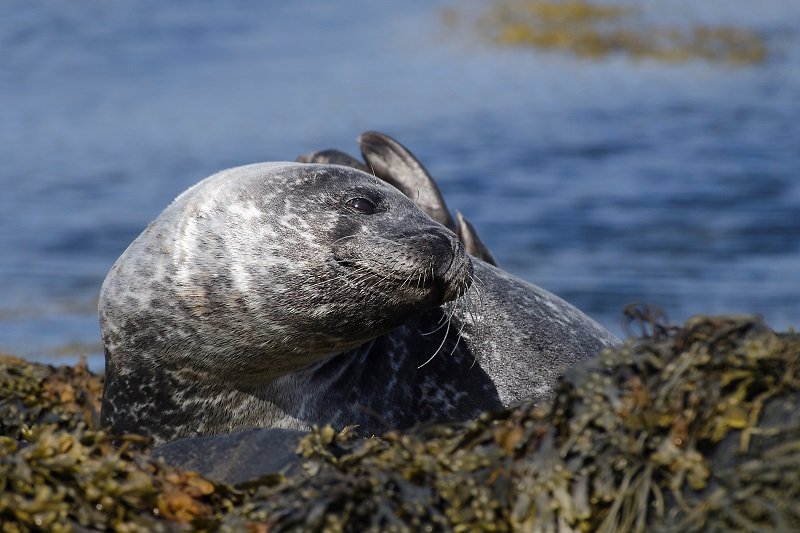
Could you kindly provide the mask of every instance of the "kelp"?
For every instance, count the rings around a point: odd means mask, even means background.
[[[119,531],[168,531],[190,525],[202,529],[215,529],[218,525],[220,516],[241,500],[241,494],[226,485],[207,480],[194,472],[184,472],[153,460],[149,453],[147,439],[135,435],[111,436],[98,428],[98,417],[103,378],[89,372],[84,362],[73,368],[32,364],[12,357],[0,356],[0,531],[9,532],[38,530],[61,531],[100,530],[113,529]]]
[[[303,441],[301,451],[308,459],[306,475],[269,492],[257,506],[283,526],[353,530],[399,530],[424,524],[434,529],[470,529],[558,531],[796,530],[800,524],[800,417],[797,413],[800,336],[777,336],[753,318],[696,318],[662,338],[633,339],[566,374],[551,406],[522,405],[463,424],[435,426],[405,435],[396,433],[365,441],[319,429]]]
[[[763,62],[767,56],[767,47],[762,37],[748,29],[724,25],[688,24],[667,26],[642,21],[638,16],[643,8],[637,4],[597,2],[585,0],[494,0],[476,22],[480,33],[499,45],[527,46],[545,50],[568,52],[583,58],[602,58],[612,54],[621,54],[636,58],[646,58],[668,62],[680,62],[696,59],[733,64],[754,64]],[[453,20],[453,10],[448,10],[448,20]]]
[[[99,424],[99,414],[103,383],[102,377],[88,371],[85,360],[81,360],[75,367],[66,366],[54,367],[48,365],[32,364],[22,359],[0,354],[0,435],[20,440],[24,428],[39,424],[51,424],[62,429],[97,429]]]
[[[164,531],[190,525],[202,529],[217,527],[219,514],[233,507],[239,499],[237,493],[224,485],[216,484],[192,472],[183,472],[151,460],[147,453],[130,445],[143,443],[141,438],[129,437],[111,439],[106,433],[80,429],[69,431],[60,430],[52,425],[41,425],[23,432],[23,442],[0,436],[0,522],[2,531],[27,531],[40,528],[53,531],[72,531],[85,529],[128,531]]]
[[[753,317],[694,318],[681,327],[664,327],[654,322],[644,337],[634,338],[567,372],[549,405],[522,404],[463,423],[438,424],[361,440],[352,432],[317,427],[300,441],[298,467],[289,474],[253,480],[234,488],[154,461],[141,440],[119,441],[98,430],[50,422],[31,402],[33,427],[6,413],[15,402],[0,403],[3,438],[0,442],[0,520],[5,530],[29,530],[45,524],[129,530],[191,528],[214,530],[445,531],[453,530],[624,531],[799,530],[800,521],[800,334],[777,334]],[[9,378],[8,364],[0,364],[0,393],[29,398],[48,398],[18,369],[13,371],[23,384]]]

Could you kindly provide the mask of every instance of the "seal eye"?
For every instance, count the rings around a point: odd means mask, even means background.
[[[375,204],[371,201],[365,198],[361,197],[356,197],[358,198],[353,198],[347,201],[345,205],[358,212],[364,214],[374,214],[376,210]]]

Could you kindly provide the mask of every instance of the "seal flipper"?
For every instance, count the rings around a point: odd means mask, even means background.
[[[456,211],[457,236],[464,246],[468,254],[494,266],[498,266],[496,261],[488,249],[481,240],[471,223],[464,217],[460,211]]]
[[[332,149],[328,149],[301,155],[295,161],[302,163],[333,164],[351,167],[371,174],[370,170],[360,161],[346,153]]]
[[[456,225],[435,182],[424,167],[409,150],[389,136],[373,131],[369,131],[359,136],[358,141],[364,159],[372,172],[378,177],[389,183],[401,191],[408,197],[429,216],[452,231],[456,232]]]

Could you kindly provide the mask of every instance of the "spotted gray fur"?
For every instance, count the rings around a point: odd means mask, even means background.
[[[616,341],[608,332],[563,300],[481,261],[471,260],[454,234],[425,215],[401,192],[368,174],[342,166],[269,163],[235,168],[216,174],[184,192],[132,243],[109,272],[101,291],[99,314],[106,355],[106,381],[101,418],[113,431],[147,433],[158,444],[186,436],[223,434],[251,427],[306,429],[313,424],[358,425],[364,435],[435,420],[464,419],[526,397],[545,398],[562,369]],[[347,202],[354,198],[368,198],[376,207],[374,215],[357,212]]]

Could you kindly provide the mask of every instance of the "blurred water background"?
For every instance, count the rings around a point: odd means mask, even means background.
[[[709,0],[702,3],[678,0],[647,3],[652,18],[729,24],[752,29],[765,38],[770,52],[765,63],[742,67],[698,61],[674,64],[616,56],[597,61],[523,48],[498,48],[442,21],[442,2],[377,3],[364,0],[281,2],[42,1],[8,0],[0,4],[0,351],[40,360],[71,362],[87,353],[94,368],[103,367],[95,304],[104,274],[133,238],[184,188],[219,169],[257,161],[290,160],[308,150],[335,147],[356,153],[355,136],[372,128],[391,134],[412,149],[437,179],[450,206],[467,214],[504,268],[565,298],[620,335],[621,308],[634,300],[658,304],[675,322],[697,313],[761,313],[776,330],[800,321],[800,1]],[[449,4],[459,9],[480,9],[481,2]]]

